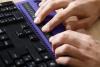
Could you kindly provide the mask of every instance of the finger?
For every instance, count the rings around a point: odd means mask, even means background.
[[[58,1],[54,0],[56,1],[48,1],[46,5],[45,6],[41,6],[39,10],[36,12],[37,16],[37,17],[34,22],[37,23],[41,23],[47,15],[51,13],[53,11],[57,10],[57,9],[66,7],[66,5],[68,5],[66,0],[62,1],[63,0],[56,0]],[[37,19],[38,17],[38,21]]]
[[[47,0],[42,0],[39,4],[39,6],[43,5]]]
[[[43,4],[43,6],[42,4],[36,12],[35,15],[36,17],[40,11],[48,4],[49,0],[45,1]],[[41,3],[42,3],[42,2],[41,1]]]
[[[83,55],[79,49],[69,44],[63,44],[63,45],[58,47],[55,49],[55,53],[56,57],[68,56],[76,58],[82,60],[83,60],[85,59],[83,58],[88,59],[85,55]]]
[[[66,43],[74,46],[78,48],[79,48],[84,45],[84,42],[88,42],[85,40],[90,39],[90,36],[77,32],[71,31],[72,30],[68,30],[66,31],[65,31],[56,35],[51,37],[49,40],[52,44],[53,47],[56,47],[62,44],[66,44]]]
[[[67,25],[70,25],[72,31],[73,30],[82,29],[86,29],[90,27],[92,24],[93,26],[93,24],[97,19],[99,17],[93,16],[86,18],[76,21],[72,22],[67,22]],[[66,27],[67,29],[67,26]]]
[[[39,5],[40,6],[44,4],[46,2],[40,2]]]
[[[70,57],[58,57],[60,58],[56,59],[56,61],[59,65],[60,64],[67,66],[68,65],[74,67],[81,67],[83,64],[83,62],[77,59]]]
[[[74,8],[75,7],[68,6],[66,9],[62,10],[62,12],[57,13],[47,24],[43,26],[42,31],[45,32],[49,32],[55,28],[57,26],[63,22],[68,18],[75,15],[76,11]]]
[[[76,17],[78,16],[72,16],[70,17],[64,21],[63,25],[64,25],[66,30],[73,30],[74,26],[76,26],[77,22],[78,21],[80,20]],[[72,24],[73,23],[73,25],[69,25]]]
[[[88,29],[86,28],[89,28],[92,24],[93,26],[94,21],[95,23],[96,21],[98,17],[99,16],[94,16],[96,15],[92,16],[91,16],[87,18],[79,20],[77,23],[76,30],[80,28]]]
[[[56,9],[56,13],[57,13],[61,12],[65,9],[61,8],[57,10]]]

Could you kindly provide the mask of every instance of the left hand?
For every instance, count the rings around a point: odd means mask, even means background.
[[[52,30],[60,24],[62,23],[65,27],[65,29],[69,29],[70,28],[72,30],[76,30],[81,28],[85,28],[85,29],[91,26],[92,25],[93,25],[100,15],[99,16],[100,5],[100,1],[98,0],[45,0],[47,1],[43,1],[40,5],[41,5],[39,9],[38,10],[35,15],[36,15],[36,19],[33,21],[38,24],[43,22],[42,21],[46,18],[47,15],[53,11],[63,8],[61,9],[64,9],[59,12],[59,10],[56,15],[46,24],[42,27],[42,31],[46,32],[50,32]],[[68,19],[73,16],[75,16],[79,19],[76,21],[66,22],[66,19]]]
[[[91,36],[84,34],[68,30],[68,31],[63,32],[51,37],[50,40],[51,44],[52,42],[53,49],[57,58],[56,60],[58,64],[62,64],[67,66],[68,65],[74,67],[100,67],[100,44],[94,40]]]

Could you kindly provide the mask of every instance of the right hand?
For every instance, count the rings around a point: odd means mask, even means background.
[[[51,31],[53,29],[57,26],[58,26],[62,21],[65,27],[66,28],[71,27],[72,30],[74,30],[82,28],[88,28],[90,26],[98,19],[99,15],[99,8],[98,3],[100,3],[100,1],[96,0],[49,0],[42,2],[42,3],[40,7],[36,13],[36,16],[35,23],[39,24],[40,23],[44,20],[47,15],[53,11],[57,10],[61,8],[63,8],[63,10],[62,10],[56,14],[53,18],[53,19],[50,20],[47,24],[43,26],[42,31],[47,32]],[[77,16],[78,18],[78,20],[73,22],[63,22],[70,17],[71,17],[73,16]]]
[[[51,42],[54,53],[55,51],[56,58],[56,62],[59,64],[65,65],[67,67],[67,65],[71,66],[72,67],[100,67],[100,42],[96,40],[95,40],[89,35],[88,35],[81,33],[69,30],[62,32],[51,37],[49,40]]]

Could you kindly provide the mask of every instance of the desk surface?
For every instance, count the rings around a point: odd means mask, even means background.
[[[86,31],[88,33],[94,37],[96,39],[100,40],[100,30],[99,32],[100,28],[100,20],[98,18],[98,21],[90,28]],[[0,2],[11,1],[17,2],[21,0],[0,0]]]

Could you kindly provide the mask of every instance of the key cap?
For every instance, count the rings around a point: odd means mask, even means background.
[[[5,47],[12,47],[13,46],[11,41],[9,40],[5,41],[4,42]]]
[[[18,59],[16,60],[15,61],[15,62],[17,66],[21,66],[23,63],[24,65],[24,63],[23,59]]]
[[[0,39],[1,41],[8,40],[9,39],[7,35],[3,34],[5,35],[0,35]]]
[[[20,57],[19,56],[14,50],[9,50],[8,53],[12,59],[16,59]]]
[[[14,64],[13,64],[11,65],[9,66],[11,67],[18,67]]]
[[[46,48],[42,45],[44,44],[40,42],[36,42],[34,45],[39,52],[47,51],[46,50]]]
[[[9,55],[8,56],[8,52],[7,54],[6,52],[2,54],[1,57],[3,62],[7,65],[11,64],[13,62]]]
[[[35,62],[39,63],[40,62],[43,60],[41,57],[34,48],[32,49],[30,49],[28,48],[30,54]]]
[[[26,37],[24,36],[26,35],[22,32],[20,32],[16,31],[16,35],[20,38]]]
[[[56,63],[53,61],[49,61],[48,63],[47,61],[48,67],[58,67]]]
[[[26,24],[21,24],[21,27],[24,31],[24,29],[28,29],[30,27]]]
[[[33,34],[33,31],[30,29],[25,29],[24,32],[27,36],[28,35]]]
[[[46,53],[42,53],[42,56],[44,60],[48,60],[52,58],[51,57],[49,53],[47,51]]]
[[[39,40],[35,34],[32,34],[28,36],[31,41],[39,41]]]
[[[32,58],[29,54],[25,56],[23,56],[23,59],[25,62],[33,60],[32,59]]]
[[[6,32],[2,29],[0,29],[0,34],[4,34]]]
[[[34,61],[30,62],[28,62],[27,65],[27,67],[36,67],[36,65]]]
[[[46,63],[42,63],[37,66],[41,67],[47,67]]]

